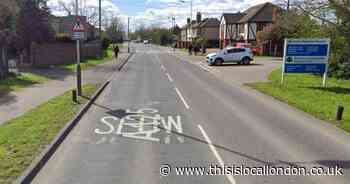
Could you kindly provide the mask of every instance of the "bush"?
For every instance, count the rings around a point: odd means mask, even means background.
[[[73,42],[73,40],[71,38],[69,34],[64,33],[60,33],[55,36],[55,40],[58,42],[62,42],[67,43]]]
[[[108,38],[106,37],[102,39],[102,48],[103,50],[107,50],[109,47],[111,43],[111,40]]]

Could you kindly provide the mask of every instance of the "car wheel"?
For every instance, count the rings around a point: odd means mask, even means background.
[[[242,59],[241,63],[243,63],[245,65],[249,65],[250,63],[250,59],[247,57],[246,57]]]
[[[223,60],[221,59],[216,59],[215,61],[215,65],[222,65],[223,64]]]

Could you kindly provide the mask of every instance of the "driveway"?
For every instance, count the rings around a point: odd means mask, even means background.
[[[282,58],[270,57],[255,57],[254,62],[250,65],[225,64],[221,66],[208,66],[205,60],[205,56],[190,56],[186,53],[181,51],[175,51],[174,55],[181,59],[183,61],[188,61],[197,66],[208,72],[209,72],[227,82],[233,84],[237,84],[241,85],[247,83],[256,82],[260,82],[268,81],[268,75],[275,69],[279,68],[282,64]]]

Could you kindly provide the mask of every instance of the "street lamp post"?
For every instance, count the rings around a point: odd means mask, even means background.
[[[193,5],[193,0],[190,0],[190,33],[189,31],[190,35],[187,36],[190,37],[191,37],[191,38],[189,38],[192,42],[192,37],[193,36],[192,33],[193,35],[192,28],[192,19]],[[179,2],[184,3],[188,2],[184,0],[179,0]]]
[[[193,0],[190,0],[190,18],[192,21],[193,4]],[[184,3],[188,2],[184,0],[179,0],[179,2]]]
[[[99,14],[98,12],[99,20],[99,39],[101,43],[100,54],[100,58],[104,57],[103,56],[102,45],[102,0],[99,0]]]

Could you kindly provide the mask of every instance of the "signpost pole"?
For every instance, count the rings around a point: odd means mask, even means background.
[[[326,71],[323,75],[323,79],[322,86],[325,87],[326,87],[327,73],[327,68],[329,67],[326,67]]]
[[[328,51],[327,56],[327,62],[325,70],[325,73],[323,75],[323,79],[322,86],[325,87],[326,87],[326,83],[328,72],[329,62],[330,48],[329,46],[328,48],[328,49],[327,53]],[[328,39],[328,45],[330,46],[331,41],[332,40]]]
[[[281,78],[281,84],[282,86],[284,82],[285,68],[286,55],[287,49],[287,41],[289,40],[285,39],[284,42],[284,51],[283,56],[284,54],[283,59],[282,69]]]
[[[81,74],[80,57],[80,41],[78,38],[76,41],[77,57],[76,76],[77,80],[77,92],[78,96],[81,96],[82,94],[82,89]],[[78,0],[76,0],[76,16],[78,21],[79,17],[78,12],[79,11],[78,4]]]

